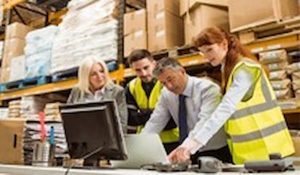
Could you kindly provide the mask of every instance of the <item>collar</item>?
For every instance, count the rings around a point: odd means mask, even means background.
[[[187,83],[185,88],[182,94],[183,95],[185,95],[187,97],[192,97],[193,87],[194,82],[192,81],[192,77],[188,75],[187,76]]]

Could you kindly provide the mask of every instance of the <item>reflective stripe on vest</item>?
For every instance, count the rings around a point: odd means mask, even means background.
[[[148,99],[146,94],[142,86],[142,82],[140,78],[134,78],[129,84],[129,88],[130,92],[134,98],[137,103],[138,107],[141,109],[154,109],[157,102],[159,98],[161,90],[163,86],[162,85],[159,81],[157,81],[152,90],[149,99]],[[160,137],[163,143],[169,143],[178,142],[179,138],[179,130],[177,127],[169,130],[165,130],[160,133]],[[137,133],[140,133],[143,127],[144,126],[138,126],[137,129]]]
[[[236,111],[226,123],[225,126],[226,131],[229,136],[228,143],[235,164],[240,164],[247,160],[264,160],[269,159],[269,154],[274,153],[279,153],[284,157],[290,155],[294,152],[293,144],[284,119],[281,110],[276,103],[275,95],[269,83],[266,78],[266,76],[260,66],[250,61],[242,60],[234,68],[228,80],[227,90],[231,87],[234,74],[239,70],[239,68],[248,70],[257,78],[253,86],[247,91],[252,93],[249,99],[245,100],[243,99],[237,106]]]

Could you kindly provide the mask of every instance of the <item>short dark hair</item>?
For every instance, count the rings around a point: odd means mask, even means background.
[[[153,71],[154,76],[156,77],[160,75],[164,70],[168,68],[175,69],[175,70],[181,68],[182,68],[182,66],[177,59],[170,57],[165,57],[163,58],[158,61],[157,62],[156,66]]]
[[[153,58],[151,54],[148,50],[144,49],[139,49],[132,51],[128,57],[128,62],[130,66],[133,62],[135,62],[141,60],[145,58],[148,58],[149,60],[153,60]]]

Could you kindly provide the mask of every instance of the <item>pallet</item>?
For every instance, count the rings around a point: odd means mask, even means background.
[[[24,79],[22,83],[23,83],[23,87],[26,87],[38,85],[46,84],[51,82],[51,77],[49,76],[36,76],[38,77],[33,77]]]
[[[51,77],[47,76],[38,76],[36,77],[28,78],[21,80],[14,81],[1,84],[0,85],[0,92],[2,92],[14,90],[20,89],[28,87],[40,85],[48,83],[52,82],[51,81]]]
[[[73,68],[66,70],[61,71],[53,73],[51,76],[52,78],[52,82],[56,82],[65,80],[75,78],[77,78],[78,72],[78,67],[74,67],[76,68]]]
[[[114,71],[118,69],[118,65],[116,61],[111,61],[106,63],[109,73],[110,72]]]
[[[255,26],[250,26],[247,28],[237,32],[237,33],[242,44],[247,44],[263,38],[272,37],[283,34],[291,33],[300,29],[300,15],[296,17],[291,19],[279,21],[276,21],[268,23]]]
[[[195,54],[198,54],[199,50],[196,47],[188,45],[184,45],[186,46],[178,47],[172,49],[157,51],[152,53],[154,59],[157,60],[158,60],[164,57],[169,57],[178,58]]]

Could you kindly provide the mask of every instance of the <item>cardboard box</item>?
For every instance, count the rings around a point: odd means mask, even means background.
[[[135,33],[137,31],[146,31],[146,9],[143,9],[128,13],[127,12],[124,16],[124,36]]]
[[[255,33],[250,31],[246,31],[248,32],[239,32],[238,35],[239,39],[242,44],[247,44],[252,42],[255,41],[256,37],[255,38]]]
[[[179,10],[179,0],[147,0],[147,8],[148,14],[154,14],[158,13],[162,11],[166,11],[176,16],[178,16],[180,15]]]
[[[300,0],[298,0],[298,14],[300,14]]]
[[[151,51],[157,51],[159,50],[171,48],[177,46],[182,46],[184,42],[183,31],[183,22],[182,18],[179,17],[172,14],[165,10],[163,10],[158,13],[154,14],[152,14],[148,13],[148,49]]]
[[[11,24],[6,27],[5,40],[11,39],[12,38],[16,38],[25,39],[26,36],[28,32],[29,32],[33,30],[32,28],[23,24],[16,22]]]
[[[228,0],[180,0],[180,14],[181,16],[185,15],[185,13],[189,10],[191,10],[198,7],[199,5],[203,4],[205,5],[216,6],[228,8]]]
[[[298,7],[297,0],[263,0],[263,4],[261,0],[229,0],[229,14],[230,28],[231,32],[235,32],[255,26],[281,20],[286,18],[290,18],[298,14]]]
[[[24,164],[23,147],[24,128],[26,120],[22,119],[7,119],[5,120],[0,120],[0,138],[1,142],[0,147],[0,163],[11,164]]]
[[[192,42],[192,38],[194,37],[201,32],[202,29],[209,27],[217,26],[222,28],[228,31],[229,29],[229,21],[228,12],[226,8],[221,8],[218,6],[214,6],[206,5],[202,4],[193,9],[189,11],[189,13],[184,15],[184,26],[185,44],[188,44]]]
[[[1,67],[0,82],[0,83],[4,83],[9,82],[10,76],[10,67]]]
[[[129,56],[129,55],[133,50],[138,49],[147,49],[147,32],[144,30],[139,30],[141,31],[137,31],[134,33],[130,34],[126,36],[125,35],[124,42],[124,55],[125,57]]]
[[[24,79],[26,75],[25,62],[25,55],[20,55],[22,56],[15,57],[11,59],[10,68],[11,71],[10,72],[9,81],[15,81],[19,80]]]
[[[291,136],[292,136],[292,140],[294,144],[295,150],[295,154],[292,156],[300,157],[300,131],[298,130],[290,130]]]
[[[2,65],[8,67],[10,66],[10,63],[11,59],[17,56],[23,55],[24,53],[24,49],[26,42],[25,40],[17,38],[12,38],[8,40],[5,40],[4,46],[4,50],[2,62]]]

